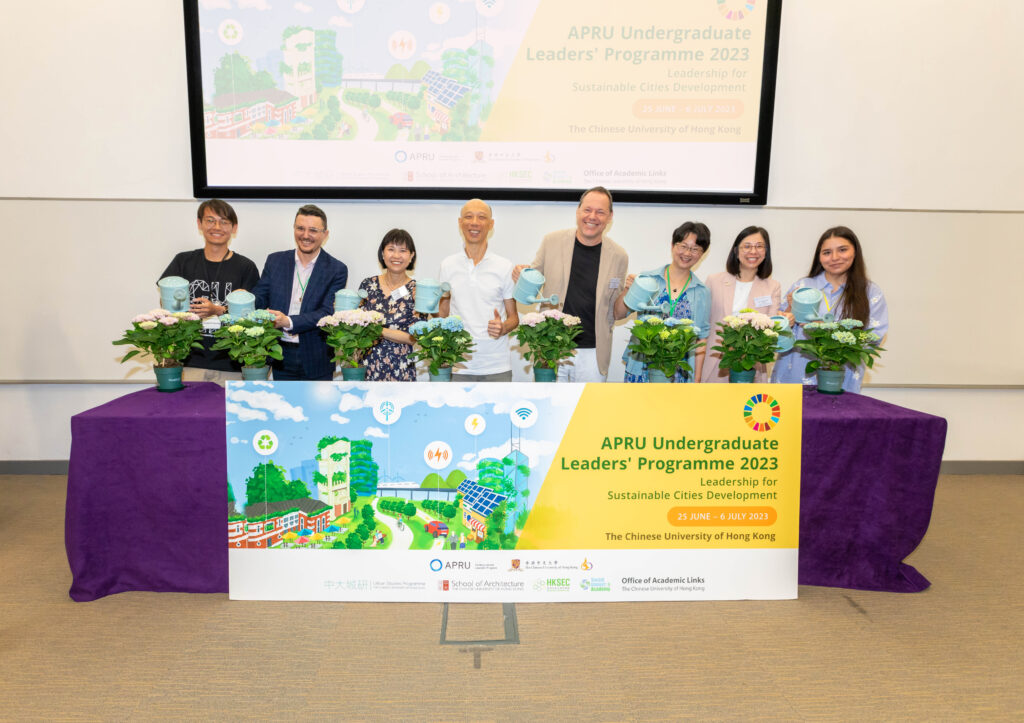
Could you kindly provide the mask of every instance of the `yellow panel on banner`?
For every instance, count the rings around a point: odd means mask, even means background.
[[[802,391],[798,385],[694,385],[686,389],[686,407],[679,407],[680,397],[657,385],[588,385],[580,399],[519,542],[518,549],[751,548],[796,548],[798,542]]]

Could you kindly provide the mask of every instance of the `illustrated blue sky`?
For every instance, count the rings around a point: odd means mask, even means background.
[[[468,49],[477,41],[478,30],[486,30],[486,43],[493,49],[495,64],[492,74],[496,88],[500,87],[528,26],[539,0],[448,0],[442,3],[423,0],[314,0],[284,2],[277,0],[199,0],[199,9],[204,95],[210,96],[213,85],[213,71],[225,53],[236,51],[249,58],[260,69],[269,69],[276,78],[283,30],[292,25],[335,30],[337,34],[336,48],[343,56],[343,74],[383,74],[398,61],[408,68],[421,59],[439,71],[441,53],[448,48]],[[388,40],[395,31],[405,31],[415,38],[415,51],[408,59],[396,59],[389,50]],[[241,25],[240,38],[226,43],[219,33],[220,24],[229,19]]]
[[[371,440],[381,480],[418,483],[433,470],[424,460],[424,451],[436,441],[448,443],[453,455],[446,468],[436,471],[444,478],[457,467],[473,478],[476,462],[483,457],[503,458],[510,451],[510,435],[516,434],[522,452],[530,458],[532,490],[538,491],[582,391],[583,385],[518,383],[514,384],[259,382],[230,382],[226,391],[226,430],[228,446],[228,478],[240,507],[245,501],[245,481],[257,464],[269,460],[289,471],[315,456],[318,441],[326,436]],[[278,439],[278,448],[267,457],[256,453],[252,439],[263,430],[271,430]],[[527,401],[537,408],[532,427],[514,428],[510,415],[523,407]],[[374,418],[373,409],[386,400],[392,402],[399,412],[397,421],[386,425]],[[466,419],[475,413],[483,416],[484,431],[477,436],[466,431]]]

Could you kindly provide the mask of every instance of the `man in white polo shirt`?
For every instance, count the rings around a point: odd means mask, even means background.
[[[451,285],[451,292],[440,300],[439,316],[458,315],[474,339],[475,347],[468,360],[453,370],[452,381],[512,381],[508,334],[517,327],[519,322],[516,304],[513,298],[512,262],[488,250],[488,239],[495,225],[490,207],[480,199],[472,199],[462,207],[458,224],[464,244],[463,250],[444,259],[441,264],[439,279]]]

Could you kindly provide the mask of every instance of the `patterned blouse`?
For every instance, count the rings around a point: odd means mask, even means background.
[[[366,380],[371,381],[416,381],[415,363],[409,356],[412,346],[382,338],[368,352],[363,362],[366,368]],[[409,293],[397,300],[393,294],[385,296],[380,286],[378,276],[372,276],[361,281],[359,288],[367,292],[367,298],[363,304],[364,308],[381,312],[385,317],[384,327],[407,331],[411,324],[417,320],[414,310],[416,280],[410,280],[404,287]]]

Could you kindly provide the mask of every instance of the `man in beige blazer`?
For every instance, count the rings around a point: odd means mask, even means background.
[[[615,300],[620,292],[627,272],[628,256],[625,250],[603,233],[613,218],[612,194],[604,187],[593,187],[582,194],[576,213],[576,228],[553,232],[545,236],[530,268],[538,269],[545,277],[544,296],[557,295],[562,302],[562,311],[582,318],[583,331],[577,338],[577,350],[572,362],[559,365],[558,376],[560,380],[574,382],[604,382],[607,378],[611,353],[612,331],[615,320],[624,317],[615,315]],[[512,273],[515,281],[526,265],[518,265]]]

